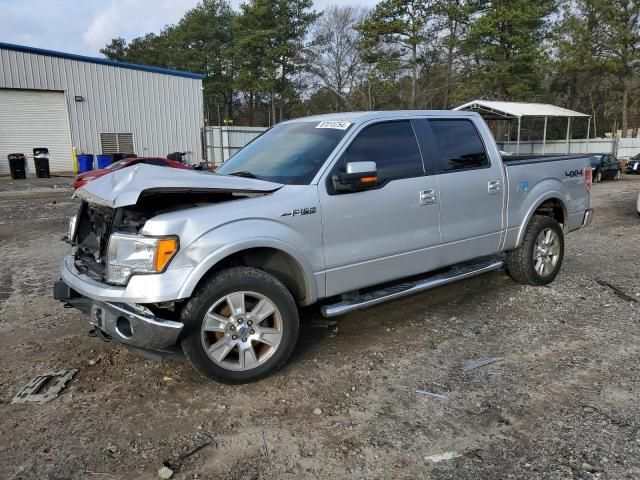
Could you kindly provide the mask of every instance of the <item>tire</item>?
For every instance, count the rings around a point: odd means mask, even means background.
[[[622,174],[621,170],[617,170],[613,179],[617,181],[621,179]]]
[[[595,178],[596,183],[600,183],[602,180],[602,175],[601,171],[598,171],[596,175],[596,180]]]
[[[235,384],[252,382],[263,378],[278,370],[286,363],[296,344],[299,331],[299,319],[297,305],[290,292],[278,279],[260,269],[245,267],[234,267],[217,273],[203,284],[188,302],[182,312],[181,318],[185,325],[181,345],[186,356],[196,369],[206,376],[223,383]]]
[[[551,283],[555,278],[560,270],[564,254],[564,238],[561,226],[552,217],[535,215],[528,224],[521,246],[507,253],[507,271],[515,281],[522,284],[539,286]],[[539,250],[540,242],[544,245],[546,239],[553,237],[554,243],[550,244],[552,248],[546,247],[539,261],[534,259],[535,255],[542,254]],[[554,235],[545,236],[549,230]],[[539,269],[542,264],[542,271]]]

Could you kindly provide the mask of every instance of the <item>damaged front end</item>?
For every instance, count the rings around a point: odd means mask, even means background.
[[[72,254],[64,258],[61,268],[61,280],[54,286],[54,297],[86,313],[98,336],[104,339],[112,339],[137,349],[169,352],[177,342],[184,325],[179,321],[181,302],[177,292],[192,269],[184,266],[168,267],[180,248],[180,231],[169,235],[143,235],[146,222],[162,214],[260,195],[264,195],[278,189],[281,185],[249,179],[241,179],[142,165],[107,175],[78,190],[76,194],[82,201],[77,215],[71,222],[67,240],[72,246]]]

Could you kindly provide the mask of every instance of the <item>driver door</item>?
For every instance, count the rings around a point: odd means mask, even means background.
[[[326,294],[330,296],[435,269],[439,264],[438,248],[440,237],[438,176],[425,176],[424,164],[411,121],[404,120],[372,124],[363,128],[344,152],[319,188],[323,227],[323,239],[326,268]],[[378,184],[372,188],[356,192],[339,192],[334,190],[332,177],[345,170],[347,162],[374,161],[377,167]]]

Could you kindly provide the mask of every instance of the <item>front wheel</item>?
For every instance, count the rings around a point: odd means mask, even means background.
[[[621,178],[621,174],[622,176],[621,170],[617,170],[614,177],[615,180],[620,180]]]
[[[602,181],[602,172],[600,171],[598,171],[595,178],[596,183],[598,183]]]
[[[205,283],[183,309],[182,319],[185,324],[182,345],[184,353],[198,371],[209,377],[225,383],[244,383],[258,380],[274,372],[284,365],[292,352],[298,338],[299,324],[297,306],[291,294],[281,282],[266,272],[255,268],[239,267],[219,272]]]
[[[507,269],[511,277],[519,283],[539,286],[551,283],[557,275],[561,267],[564,253],[564,238],[562,229],[558,222],[551,217],[536,215],[532,219],[526,229],[524,238],[520,246],[507,254]]]

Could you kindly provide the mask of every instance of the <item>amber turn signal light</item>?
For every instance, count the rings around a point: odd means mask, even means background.
[[[155,264],[154,264],[156,273],[163,270],[172,258],[178,249],[178,242],[176,238],[168,238],[166,239],[162,239],[158,241],[156,249]]]

